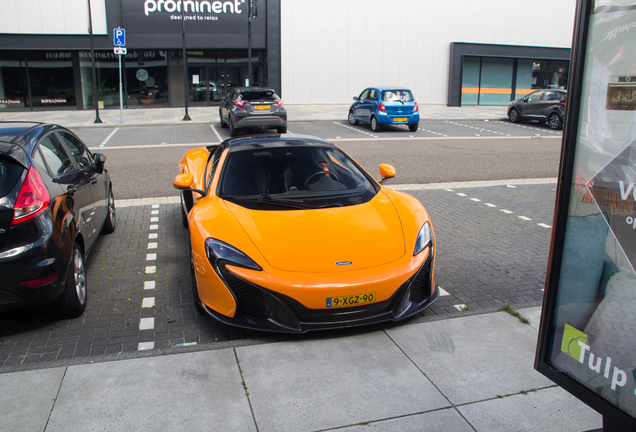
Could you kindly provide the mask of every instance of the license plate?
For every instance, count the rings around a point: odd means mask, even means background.
[[[326,307],[331,308],[354,306],[375,302],[376,298],[376,293],[370,293],[355,295],[335,297],[331,297],[326,299]]]
[[[407,120],[407,118],[401,117],[398,117],[394,118],[394,121],[399,122],[406,122]]]
[[[268,110],[270,109],[270,105],[254,105],[253,108],[257,110]]]

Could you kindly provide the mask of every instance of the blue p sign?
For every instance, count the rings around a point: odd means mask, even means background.
[[[114,44],[115,46],[119,46],[124,47],[126,44],[125,29],[118,28],[114,28],[113,30]]]

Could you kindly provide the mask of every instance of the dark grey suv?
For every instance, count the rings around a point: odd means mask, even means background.
[[[565,110],[567,98],[567,94],[566,90],[556,89],[544,89],[535,91],[520,99],[515,100],[509,104],[508,111],[508,116],[511,122],[515,123],[527,120],[535,120],[543,123],[547,122],[552,129],[562,129],[565,115]]]
[[[234,137],[238,135],[239,129],[248,128],[276,128],[278,133],[286,133],[287,129],[287,114],[281,98],[277,95],[273,89],[261,87],[236,87],[223,99],[219,111],[219,115],[222,128],[230,128],[230,136]]]

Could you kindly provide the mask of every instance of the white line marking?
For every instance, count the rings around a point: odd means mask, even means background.
[[[465,310],[467,306],[464,304],[460,304],[458,305],[453,305],[453,307],[457,309],[459,311],[463,311]]]
[[[518,218],[523,220],[528,221],[529,221],[533,219],[523,216],[518,216]]]
[[[147,297],[142,299],[142,308],[153,308],[155,305],[155,298],[153,297]]]
[[[507,214],[512,214],[513,212],[511,211],[502,209],[501,212],[503,212]]]
[[[440,287],[438,287],[440,295],[441,296],[448,296],[450,295],[447,291]]]
[[[151,215],[157,215],[159,214],[159,210],[152,210],[151,213]]]
[[[148,318],[141,318],[139,326],[139,330],[149,330],[154,329],[155,323],[155,319],[154,317],[150,317]]]
[[[468,195],[461,193],[457,193],[458,196],[466,197]]]
[[[154,348],[154,342],[143,342],[138,344],[138,351],[149,350],[155,349]]]
[[[159,222],[159,218],[157,217],[151,217],[150,222]]]
[[[471,198],[472,201],[477,202],[481,202],[481,200],[476,198]]]
[[[144,290],[156,289],[155,288],[155,281],[145,281],[144,284]]]
[[[152,274],[156,273],[156,266],[146,266],[145,271],[146,274]]]
[[[149,229],[152,230],[158,230],[158,225],[154,224],[152,225],[150,225]]]
[[[148,237],[148,239],[157,239],[158,237],[158,233],[150,233]]]
[[[160,208],[160,205],[158,204],[153,204],[152,207],[152,209],[156,209]]]
[[[108,136],[100,145],[100,147],[104,147],[105,145],[111,138],[119,129],[120,128],[115,128]]]
[[[365,132],[341,123],[334,121],[334,123],[348,129],[370,136],[374,138],[379,138],[378,136]]]
[[[489,203],[484,204],[487,206],[488,206],[492,208],[496,208],[497,206],[493,204]]]
[[[541,227],[550,229],[553,228],[549,225],[542,223],[538,223],[537,225]]]
[[[210,125],[214,133],[219,141],[219,143],[223,141],[223,139],[217,131],[214,125]]]
[[[158,247],[158,243],[154,242],[150,242],[148,245],[147,249],[157,249]]]
[[[454,190],[452,189],[445,189],[445,190],[450,192],[454,192]]]
[[[146,257],[146,261],[156,261],[157,257],[157,254],[155,253],[148,253]]]

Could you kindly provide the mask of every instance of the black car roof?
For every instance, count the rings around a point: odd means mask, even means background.
[[[10,143],[14,141],[17,137],[23,134],[34,127],[42,125],[42,123],[32,122],[0,122],[0,142]]]
[[[254,135],[228,139],[219,144],[225,148],[229,148],[233,150],[242,150],[250,148],[266,148],[290,146],[306,146],[335,147],[334,144],[316,137],[296,134],[291,135],[273,134],[266,134],[262,135]],[[218,146],[215,145],[206,147],[211,151]]]

